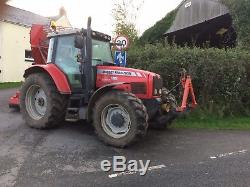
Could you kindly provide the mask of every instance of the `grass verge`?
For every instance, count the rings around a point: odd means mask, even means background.
[[[4,83],[0,83],[0,89],[1,89],[16,88],[21,86],[21,82],[8,82]]]
[[[180,118],[176,120],[173,124],[172,128],[185,129],[206,129],[225,130],[250,130],[250,117],[233,117],[221,119],[210,117],[212,118],[205,118],[201,119],[192,117],[186,117],[184,118]]]

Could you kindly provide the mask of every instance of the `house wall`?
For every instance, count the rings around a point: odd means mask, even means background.
[[[24,70],[31,66],[32,62],[29,62],[25,61],[25,50],[30,50],[30,46],[29,39],[30,28],[4,22],[0,22],[0,37],[1,35],[0,42],[0,57],[1,55],[0,64],[1,71],[0,76],[0,82],[18,82],[23,80],[23,76]]]
[[[1,21],[0,24],[0,83],[3,79],[3,59],[2,61],[3,57],[3,47],[2,49],[3,43],[3,30],[2,32],[3,25]]]
[[[25,61],[25,50],[30,50],[30,27],[26,27],[11,23],[3,22],[0,21],[0,57],[1,55],[0,62],[0,82],[19,82],[24,80],[23,76],[25,69],[31,66],[33,62]],[[56,22],[58,26],[71,27],[70,22],[65,15],[58,20]]]

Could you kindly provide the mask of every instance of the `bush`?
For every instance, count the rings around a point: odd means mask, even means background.
[[[128,51],[128,62],[131,67],[133,67],[147,70],[161,74],[164,80],[164,85],[168,88],[174,87],[179,81],[179,72],[181,68],[185,68],[192,75],[195,92],[200,108],[206,115],[216,115],[219,117],[239,115],[249,115],[250,111],[250,56],[249,52],[238,48],[227,50],[228,51],[212,48],[208,49],[192,48],[186,47],[182,48],[166,46],[165,47],[161,44],[153,45],[148,44],[143,47],[135,46]],[[179,96],[179,90],[176,90],[174,94]]]
[[[233,23],[236,28],[236,29],[238,36],[239,46],[243,47],[244,48],[250,47],[250,34],[249,36],[250,30],[250,18],[249,20],[250,12],[250,1],[248,0],[222,0],[222,1],[229,9],[233,18]]]

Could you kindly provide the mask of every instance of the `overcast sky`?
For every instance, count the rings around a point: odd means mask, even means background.
[[[92,29],[100,31],[112,35],[114,21],[112,17],[112,8],[114,7],[114,3],[119,2],[119,0],[41,0],[37,1],[33,0],[11,0],[8,4],[45,16],[53,16],[57,15],[61,6],[62,6],[66,9],[68,17],[70,21],[73,26],[79,28],[86,27],[87,17],[92,15]],[[182,0],[145,0],[138,14],[137,23],[137,28],[140,34],[147,29],[153,25],[159,20],[164,17],[167,13],[175,8],[179,5]],[[136,2],[142,2],[142,0],[133,0]]]

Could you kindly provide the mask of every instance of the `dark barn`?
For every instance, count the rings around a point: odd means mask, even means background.
[[[169,43],[174,42],[179,45],[184,45],[186,44],[191,45],[202,46],[206,44],[212,47],[235,47],[237,38],[237,35],[233,26],[232,22],[232,18],[230,14],[229,9],[219,0],[185,0],[180,5],[176,16],[171,27],[164,35]]]

